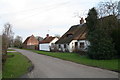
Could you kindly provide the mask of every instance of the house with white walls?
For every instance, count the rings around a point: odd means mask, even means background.
[[[45,38],[41,41],[40,40],[39,46],[39,50],[48,51],[52,50],[51,49],[51,45],[54,45],[55,43],[58,39],[59,38],[50,36],[49,35],[48,33]]]
[[[83,19],[81,19],[80,22],[80,24],[72,26],[59,40],[55,43],[58,51],[67,52],[75,52],[79,50],[86,51],[88,47],[90,44],[88,40],[86,38],[87,31],[88,31],[86,23],[85,25]]]

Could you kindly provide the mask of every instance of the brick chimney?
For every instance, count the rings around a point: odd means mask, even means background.
[[[84,19],[82,18],[81,17],[80,24],[83,24],[84,23]]]
[[[49,34],[47,34],[46,37],[49,37]]]

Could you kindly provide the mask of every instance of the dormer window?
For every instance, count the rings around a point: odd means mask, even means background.
[[[72,34],[67,34],[67,37],[72,37],[74,35]]]

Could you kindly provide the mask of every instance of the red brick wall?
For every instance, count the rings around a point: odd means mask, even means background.
[[[38,45],[39,43],[37,39],[33,36],[31,36],[27,42],[27,45]]]

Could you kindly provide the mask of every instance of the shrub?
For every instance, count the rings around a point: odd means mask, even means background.
[[[106,34],[103,30],[99,29],[94,30],[96,31],[91,32],[89,37],[88,37],[91,43],[91,44],[88,49],[88,56],[93,59],[111,59],[115,57],[116,52],[114,48],[114,44],[112,43],[112,39],[108,34],[107,36],[107,32]]]
[[[120,28],[117,28],[113,30],[111,36],[113,40],[113,43],[115,43],[115,48],[117,52],[117,55],[115,56],[120,57]]]

